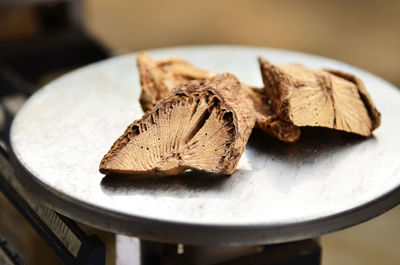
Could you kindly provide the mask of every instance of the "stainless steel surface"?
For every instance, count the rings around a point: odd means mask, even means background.
[[[397,135],[400,130],[399,115],[400,93],[394,86],[369,73],[336,61],[316,56],[287,51],[252,47],[222,46],[172,47],[148,52],[155,57],[180,56],[200,67],[218,72],[232,72],[249,85],[262,86],[261,78],[256,59],[260,55],[276,63],[300,63],[310,67],[320,67],[338,69],[356,74],[363,80],[382,115],[382,125],[374,132],[374,137],[366,139],[357,136],[320,129],[305,129],[299,143],[291,144],[281,143],[259,132],[253,135],[235,173],[231,177],[219,178],[199,173],[188,173],[173,177],[131,177],[103,176],[98,171],[99,162],[114,141],[134,119],[141,117],[142,113],[138,100],[140,87],[134,54],[117,57],[72,72],[47,85],[30,98],[17,115],[13,123],[11,133],[11,145],[24,182],[53,208],[75,219],[102,229],[159,241],[199,244],[221,244],[242,245],[281,242],[312,237],[353,225],[383,213],[400,202],[400,139]]]

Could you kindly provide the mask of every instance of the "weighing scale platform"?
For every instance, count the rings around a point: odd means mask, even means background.
[[[116,57],[78,69],[52,82],[35,93],[17,114],[11,129],[11,148],[20,181],[35,195],[50,207],[64,215],[78,221],[107,231],[129,235],[152,241],[198,245],[251,245],[279,243],[316,237],[360,223],[383,213],[400,203],[400,128],[399,115],[400,93],[396,87],[365,71],[331,59],[295,52],[257,47],[227,46],[190,46],[147,51],[154,58],[179,56],[201,68],[217,72],[231,72],[248,85],[263,86],[256,57],[261,56],[277,64],[297,63],[314,68],[331,68],[354,74],[362,79],[382,115],[382,124],[369,139],[345,133],[316,128],[305,128],[299,141],[292,144],[282,143],[258,131],[254,132],[234,174],[228,177],[217,177],[197,172],[189,172],[176,176],[103,176],[98,170],[100,161],[112,144],[124,131],[128,125],[143,114],[138,99],[141,91],[135,53]]]

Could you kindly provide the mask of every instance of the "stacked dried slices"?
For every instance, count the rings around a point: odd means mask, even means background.
[[[234,172],[253,128],[258,127],[268,134],[282,141],[294,142],[301,136],[299,127],[308,126],[325,127],[371,137],[372,131],[380,125],[380,114],[375,107],[361,80],[349,74],[330,70],[312,70],[299,65],[274,65],[262,58],[258,58],[265,88],[250,87],[242,83],[233,75],[228,73],[218,74],[199,69],[179,58],[173,58],[154,60],[147,54],[140,54],[137,59],[142,89],[140,102],[145,113],[143,117],[129,125],[124,134],[116,140],[109,152],[105,155],[100,164],[100,173],[153,174],[159,172],[166,174],[177,174],[188,169],[192,169],[229,175]]]

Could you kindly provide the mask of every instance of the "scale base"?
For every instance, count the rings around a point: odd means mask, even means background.
[[[207,247],[199,246],[190,246],[178,244],[165,244],[141,240],[140,243],[140,256],[141,264],[170,265],[266,265],[319,265],[321,258],[321,248],[317,239],[311,239],[294,242],[270,245],[245,247],[229,247],[211,246]]]

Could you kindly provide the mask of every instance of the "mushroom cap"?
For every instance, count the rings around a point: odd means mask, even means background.
[[[137,63],[139,71],[142,89],[140,100],[143,111],[148,111],[152,109],[156,102],[168,95],[172,90],[180,84],[192,80],[201,80],[215,76],[216,74],[196,68],[189,63],[179,58],[170,58],[154,60],[146,53],[142,53],[137,56]]]

